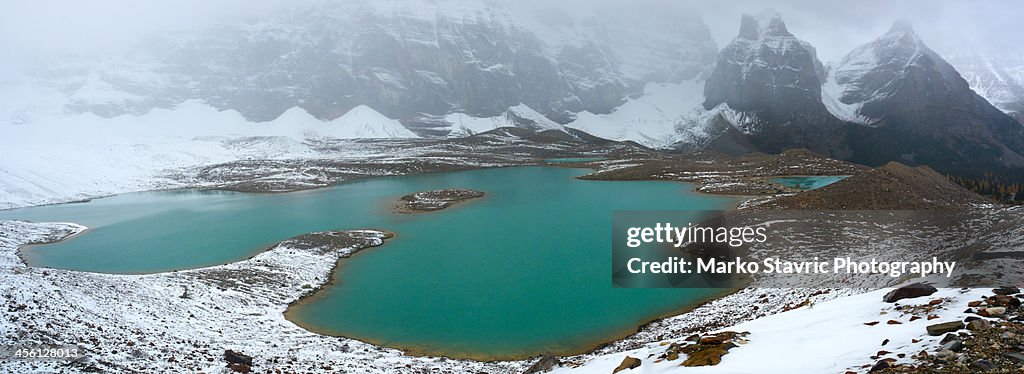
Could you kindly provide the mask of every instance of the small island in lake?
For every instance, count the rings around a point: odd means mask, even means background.
[[[461,202],[485,196],[484,192],[466,189],[441,189],[439,190],[434,190],[418,192],[402,196],[395,206],[395,213],[410,213],[435,211],[444,209]]]

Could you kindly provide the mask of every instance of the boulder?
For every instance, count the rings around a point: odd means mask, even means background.
[[[951,321],[927,326],[926,328],[929,335],[934,336],[939,336],[943,334],[956,331],[964,327],[962,321]]]
[[[996,367],[991,361],[984,359],[979,359],[972,364],[972,367],[984,371],[990,371],[995,369]]]
[[[991,297],[986,300],[990,306],[999,307],[1021,307],[1021,300],[1015,297],[1007,295],[997,295]]]
[[[728,353],[728,349],[732,348],[726,344],[719,344],[715,345],[707,346],[697,351],[689,352],[686,360],[680,365],[689,367],[698,366],[711,366],[719,364],[721,361],[722,356]]]
[[[1003,356],[1007,358],[1017,362],[1018,363],[1024,363],[1024,354],[1017,352],[1005,352],[1004,351]]]
[[[629,356],[626,356],[623,360],[618,367],[613,370],[612,374],[625,370],[627,370],[639,367],[642,363],[640,359]]]
[[[888,358],[879,361],[870,368],[868,372],[874,372],[892,368],[894,367],[893,364],[895,361],[895,359]]]
[[[251,366],[249,365],[244,364],[240,363],[231,363],[229,366],[230,370],[234,372],[243,373],[250,373],[251,371]]]
[[[932,294],[938,291],[935,287],[922,283],[914,283],[892,290],[883,297],[883,302],[892,303],[904,299],[933,295]]]
[[[956,334],[948,333],[947,333],[940,342],[940,344],[944,345],[950,342],[957,340],[959,340],[959,338]]]
[[[990,316],[1000,316],[1005,314],[1006,312],[1006,307],[990,307],[985,309],[986,314]]]
[[[990,329],[992,327],[991,323],[987,320],[983,319],[979,319],[969,322],[966,327],[970,330],[973,331],[978,331]]]
[[[253,357],[246,355],[242,353],[231,350],[225,350],[224,354],[224,358],[229,364],[233,364],[237,363],[246,365],[251,367],[253,362]]]
[[[941,350],[936,354],[936,358],[943,361],[952,361],[956,360],[959,356],[958,354],[950,350]]]
[[[1021,292],[1019,288],[1010,286],[1005,286],[997,288],[996,288],[992,290],[993,293],[997,295],[1010,295],[1017,294]]]
[[[547,372],[551,370],[557,366],[561,364],[559,358],[550,354],[545,354],[540,357],[540,359],[528,368],[524,373],[525,374],[540,373]]]
[[[732,331],[725,331],[717,334],[711,335],[707,335],[699,338],[698,342],[701,344],[721,344],[732,339],[736,336],[736,333]]]
[[[941,350],[949,350],[955,352],[959,352],[963,350],[964,346],[962,342],[958,339],[947,342],[941,346]]]

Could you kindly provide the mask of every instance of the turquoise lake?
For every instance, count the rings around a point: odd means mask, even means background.
[[[586,181],[573,179],[587,170],[555,167],[518,167],[358,180],[315,191],[279,194],[184,191],[133,193],[79,203],[0,211],[0,219],[77,222],[91,227],[87,233],[60,243],[28,248],[24,254],[31,265],[108,273],[146,273],[221,264],[246,258],[274,243],[302,233],[336,229],[377,228],[393,231],[398,237],[340,262],[334,283],[289,309],[288,317],[303,327],[322,333],[345,336],[419,353],[488,359],[522,358],[548,352],[564,354],[578,352],[634,331],[637,326],[658,317],[676,313],[723,291],[706,289],[628,289],[611,287],[611,217],[614,210],[727,210],[737,199],[693,193],[689,184],[660,181]],[[439,188],[470,188],[485,192],[487,196],[442,211],[419,214],[392,213],[393,202],[403,194]]]
[[[772,182],[780,184],[787,187],[800,189],[801,190],[811,190],[823,187],[847,178],[847,176],[792,176],[788,177],[782,177],[770,179]]]

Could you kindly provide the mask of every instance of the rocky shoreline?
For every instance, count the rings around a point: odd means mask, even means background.
[[[252,258],[230,264],[192,270],[144,275],[115,275],[29,267],[16,254],[19,246],[56,241],[79,232],[85,228],[74,224],[0,221],[0,278],[6,311],[0,322],[0,339],[21,344],[77,344],[84,354],[73,361],[2,361],[0,368],[15,372],[38,372],[108,370],[123,371],[194,371],[217,372],[230,366],[224,355],[226,349],[252,358],[252,370],[277,369],[288,371],[351,370],[398,372],[439,369],[443,372],[471,372],[508,373],[520,372],[532,364],[534,360],[491,362],[410,356],[396,350],[348,339],[321,335],[300,328],[283,316],[288,305],[326,284],[337,260],[364,248],[381,245],[391,234],[375,230],[334,231],[301,235],[278,244]],[[578,366],[603,352],[616,351],[645,344],[657,336],[708,329],[756,317],[752,315],[723,313],[723,305],[737,306],[763,305],[762,313],[806,299],[808,292],[787,292],[760,303],[751,299],[749,289],[700,306],[685,314],[652,322],[630,337],[607,344],[592,353],[560,359],[566,367]]]

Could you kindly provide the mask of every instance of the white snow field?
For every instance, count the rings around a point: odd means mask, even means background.
[[[645,85],[643,94],[635,98],[631,98],[609,114],[596,114],[584,111],[578,114],[576,120],[566,125],[603,138],[622,141],[631,140],[650,147],[659,148],[666,148],[678,142],[697,144],[713,135],[706,132],[706,121],[703,116],[708,112],[702,108],[704,81],[697,79],[675,84],[663,84],[649,83]]]
[[[154,109],[143,115],[122,115],[106,119],[91,113],[75,114],[36,112],[30,118],[20,117],[20,121],[0,121],[0,202],[0,209],[79,200],[127,192],[179,187],[182,183],[172,175],[190,168],[243,159],[284,159],[325,157],[310,144],[310,139],[325,138],[343,139],[364,138],[411,138],[418,137],[399,123],[366,106],[357,106],[339,118],[329,121],[319,120],[300,108],[291,108],[272,121],[259,123],[249,122],[234,110],[220,111],[199,101],[189,100],[173,109]]]

